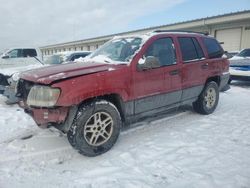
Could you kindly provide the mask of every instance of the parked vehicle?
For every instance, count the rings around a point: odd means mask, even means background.
[[[33,66],[22,67],[22,70],[27,70],[44,66],[49,66],[54,65],[71,62],[76,60],[76,59],[85,57],[91,53],[90,51],[71,51],[69,52],[63,52],[57,53],[48,57],[47,57],[45,61],[40,63],[39,65]],[[2,75],[2,81],[0,85],[0,92],[4,94],[3,95],[7,97],[9,99],[5,102],[8,104],[15,104],[19,100],[15,95],[15,90],[16,84],[19,79],[19,76],[20,72],[16,72],[11,75],[12,76],[6,75]]]
[[[1,72],[2,70],[7,68],[11,68],[15,67],[15,68],[19,67],[23,67],[28,65],[39,64],[41,64],[38,62],[43,60],[42,57],[40,50],[36,48],[14,48],[8,50],[1,55],[0,62],[0,68]]]
[[[224,51],[218,42],[212,37],[199,33],[172,31],[156,31],[149,34],[124,37],[116,37],[102,46],[82,62],[44,68],[34,71],[28,71],[22,74],[17,87],[17,95],[23,100],[19,103],[26,113],[31,115],[39,127],[45,128],[53,126],[67,134],[70,144],[82,154],[88,156],[96,156],[108,151],[115,143],[119,135],[122,126],[170,109],[174,109],[184,104],[192,104],[195,111],[202,114],[210,114],[216,109],[219,98],[219,90],[227,84],[229,77],[229,63],[227,59],[222,57]]]
[[[31,68],[35,68],[41,66],[42,57],[41,54],[40,50],[36,48],[14,48],[8,50],[1,55],[0,60],[0,85],[4,85],[8,84],[7,79],[11,77],[14,73],[26,70],[28,70],[27,67]]]
[[[233,57],[238,54],[239,54],[239,51],[228,51],[230,52],[225,52],[226,57],[229,59]]]
[[[242,50],[239,54],[238,54],[230,59],[229,58],[230,64],[230,78],[229,82],[230,84],[231,80],[241,80],[250,81],[250,48]]]
[[[90,54],[92,52],[88,51],[69,51],[65,52],[60,52],[55,54],[48,57],[47,58],[45,62],[43,63],[46,64],[51,64],[49,65],[56,64],[60,64],[74,61],[79,58],[83,58]]]

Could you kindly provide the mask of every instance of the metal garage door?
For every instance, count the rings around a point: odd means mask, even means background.
[[[236,51],[240,50],[241,34],[241,28],[234,28],[232,29],[217,30],[216,33],[216,38],[219,42],[223,42],[222,47],[223,47],[225,51]]]

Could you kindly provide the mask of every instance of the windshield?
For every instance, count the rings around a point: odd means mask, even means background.
[[[63,63],[66,59],[65,59],[64,55],[54,55],[50,56],[46,59],[44,63],[47,64],[59,64]]]
[[[244,57],[250,57],[250,49],[245,49],[241,51],[237,56]]]
[[[129,37],[125,38],[122,38],[114,39],[108,42],[101,47],[90,55],[89,58],[101,58],[105,61],[108,62],[113,61],[124,62],[128,62],[132,59],[135,54],[135,53],[140,47],[142,43],[142,38],[136,37]]]

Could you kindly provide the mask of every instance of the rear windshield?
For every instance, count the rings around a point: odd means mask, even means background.
[[[245,49],[241,51],[237,56],[244,57],[250,57],[250,49]]]

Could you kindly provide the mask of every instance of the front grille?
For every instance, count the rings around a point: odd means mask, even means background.
[[[27,100],[28,95],[31,89],[34,84],[33,82],[28,81],[21,79],[20,79],[17,84],[16,89],[16,97],[20,98],[24,100]]]

